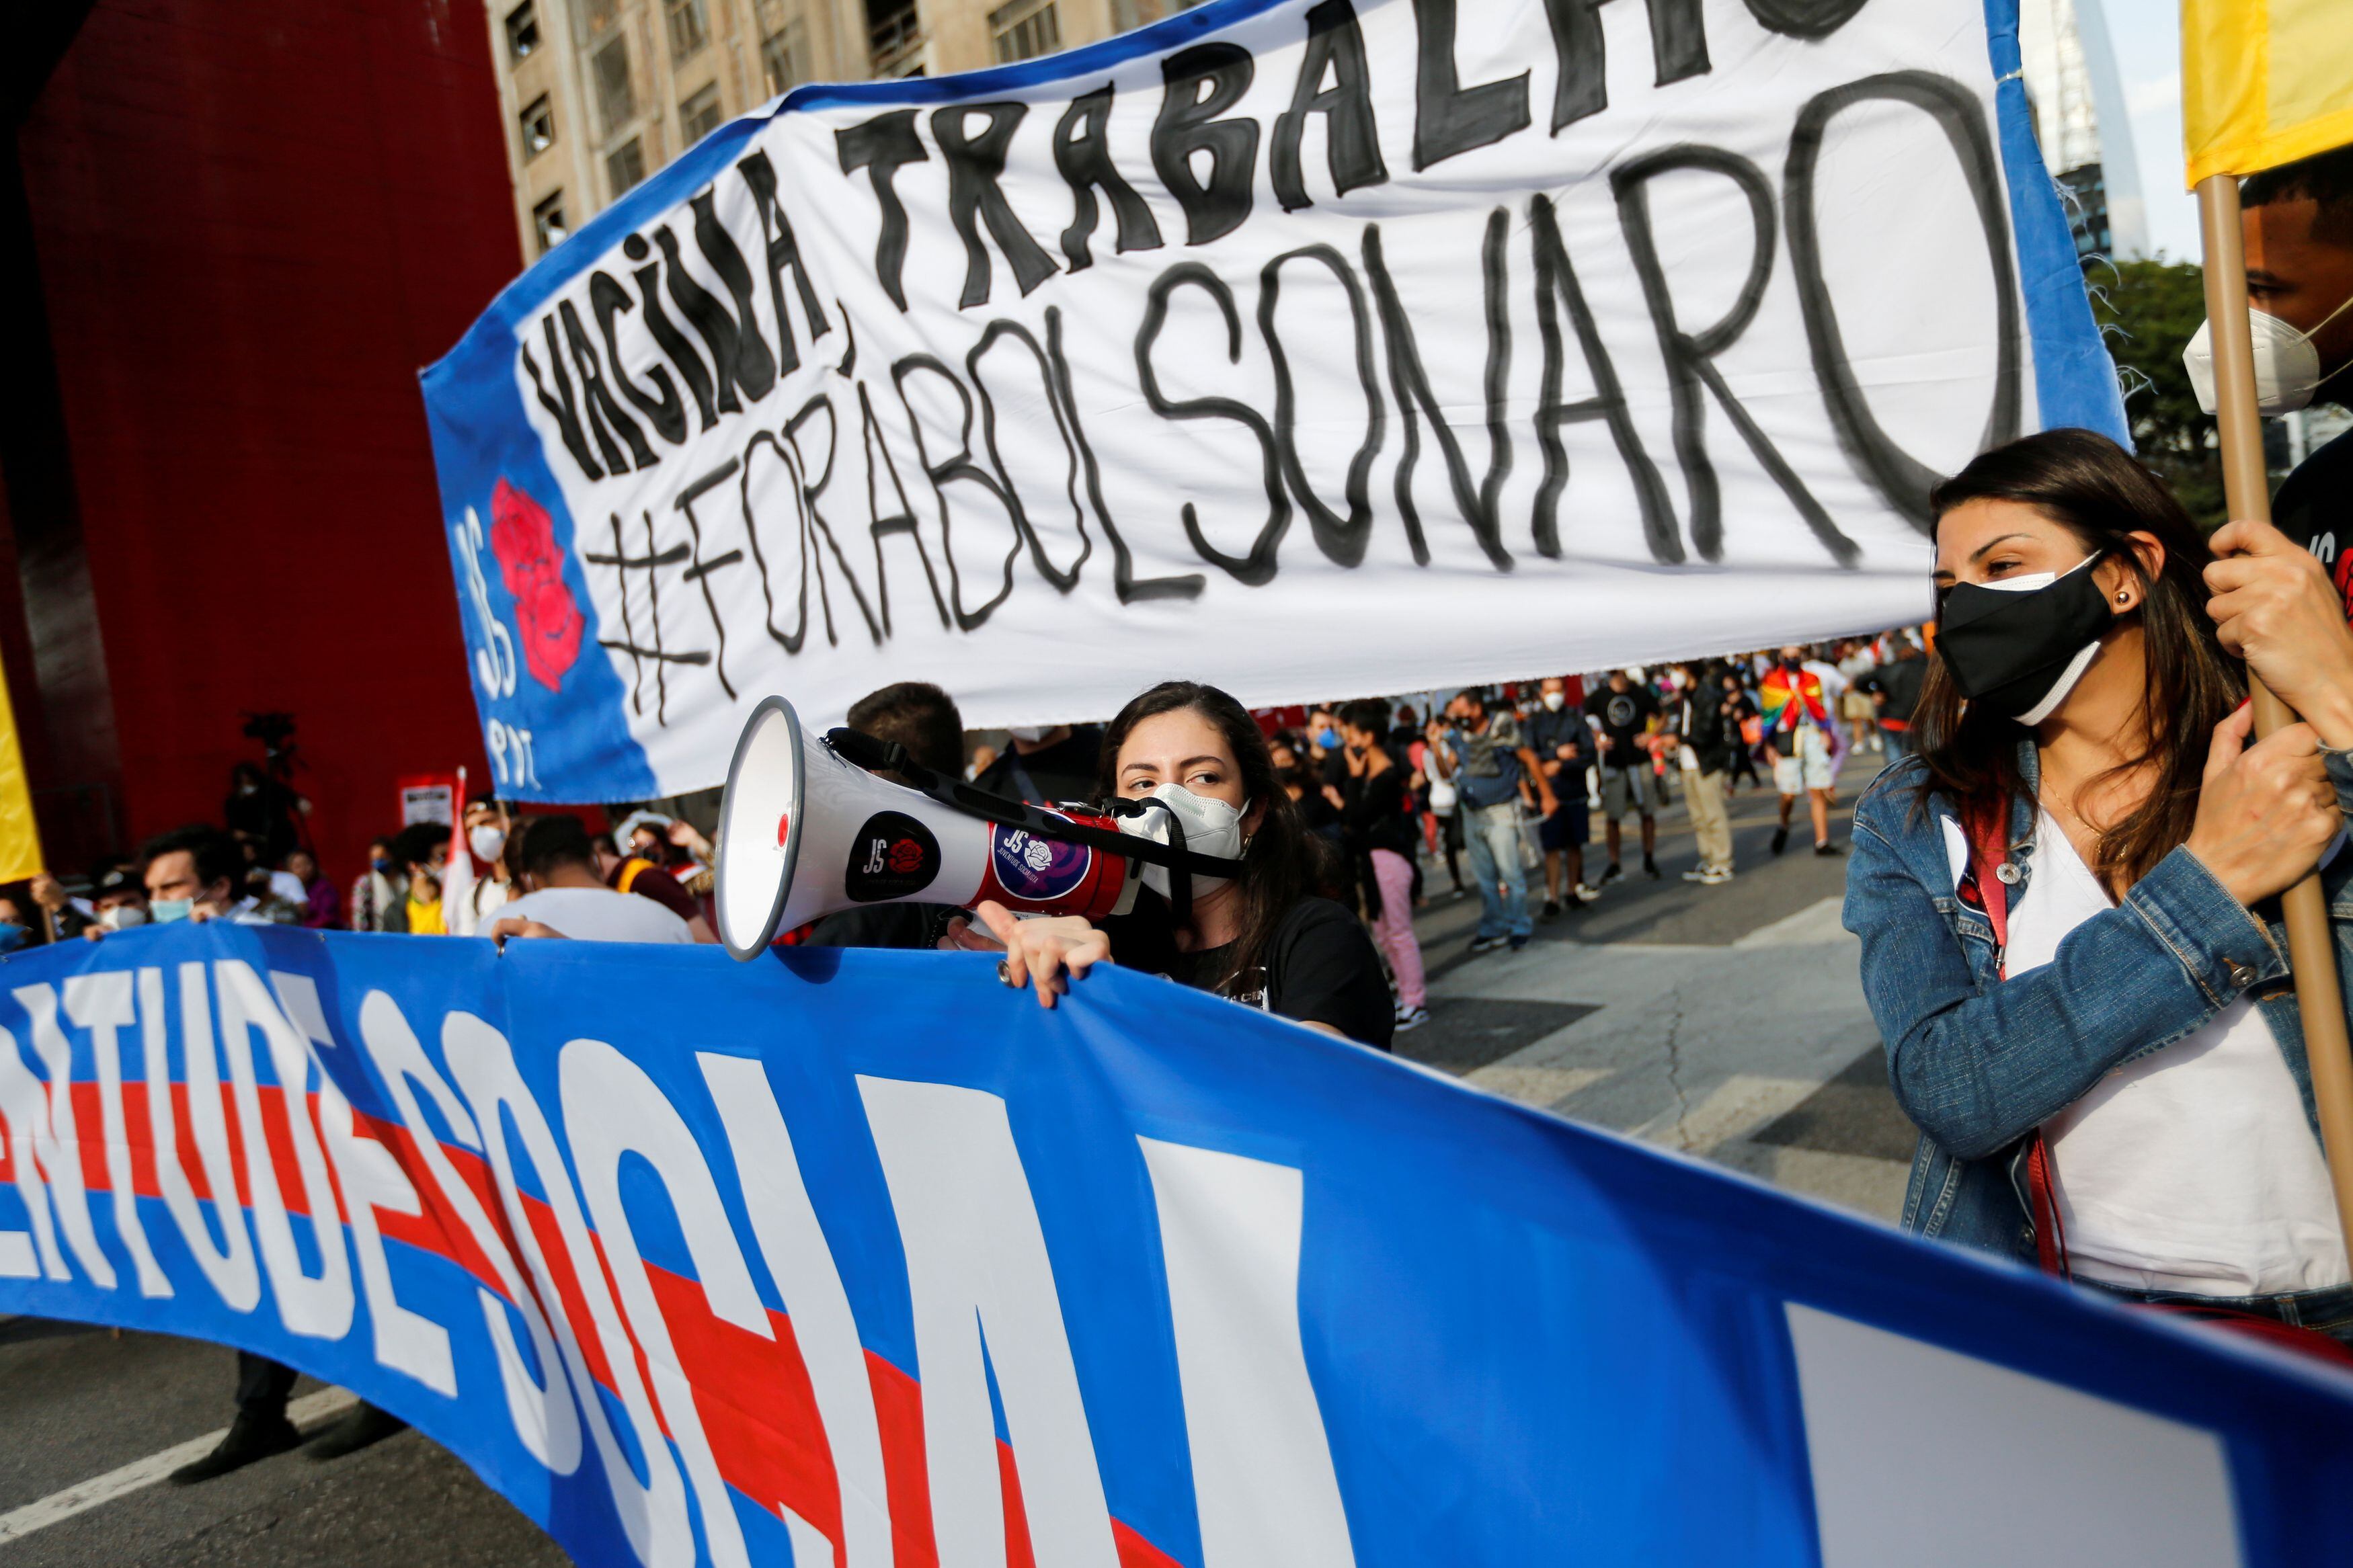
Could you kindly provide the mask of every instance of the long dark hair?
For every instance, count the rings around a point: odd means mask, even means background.
[[[1199,977],[1206,988],[1218,992],[1262,965],[1277,926],[1291,908],[1317,889],[1319,862],[1315,845],[1274,770],[1267,740],[1248,710],[1223,689],[1194,681],[1170,680],[1147,689],[1124,706],[1103,732],[1096,790],[1105,800],[1117,795],[1118,752],[1135,725],[1147,718],[1184,710],[1198,713],[1219,731],[1235,760],[1248,802],[1264,808],[1263,817],[1244,848],[1238,894],[1241,901],[1240,929],[1222,974]]]
[[[2023,438],[1981,455],[1930,492],[1936,519],[1969,500],[1998,500],[2026,505],[2068,530],[2088,552],[2105,552],[2138,579],[2147,678],[2137,725],[2146,747],[2103,776],[2110,779],[2154,765],[2155,784],[2144,803],[2101,834],[2094,870],[2105,885],[2129,887],[2187,838],[2194,819],[2211,731],[2240,704],[2247,689],[2243,667],[2222,648],[2204,608],[2203,570],[2213,559],[2203,537],[2173,495],[2155,475],[2105,436],[2081,429],[2056,429]],[[2010,799],[2024,791],[2016,759],[2020,731],[2010,719],[1965,704],[1941,658],[1932,661],[1914,724],[1926,768],[1920,799],[1933,790],[1970,806]],[[2163,568],[2152,578],[2128,534],[2152,533],[2164,547]]]

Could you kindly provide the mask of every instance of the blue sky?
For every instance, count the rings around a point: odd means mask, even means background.
[[[2077,0],[2078,5],[2098,5],[2103,7],[2129,110],[2153,247],[2175,260],[2198,260],[2200,247],[2195,199],[2184,189],[2180,102],[2179,0]]]

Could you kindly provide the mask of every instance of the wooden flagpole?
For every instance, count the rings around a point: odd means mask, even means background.
[[[2232,519],[2271,521],[2270,490],[2254,377],[2239,191],[2236,176],[2221,173],[2202,180],[2197,187],[2204,247],[2204,285],[2213,354],[2221,448],[2228,513]],[[2320,1128],[2348,1255],[2353,1257],[2353,1053],[2336,959],[2336,942],[2317,871],[2281,896],[2294,979]],[[2290,708],[2259,681],[2250,679],[2257,737],[2297,721]]]

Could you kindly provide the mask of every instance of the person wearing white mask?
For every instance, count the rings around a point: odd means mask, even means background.
[[[1285,1016],[1324,1033],[1387,1049],[1395,1028],[1394,1005],[1377,952],[1353,912],[1316,893],[1330,871],[1275,774],[1267,741],[1248,711],[1219,688],[1170,680],[1131,700],[1104,732],[1094,795],[1161,805],[1136,821],[1148,837],[1169,838],[1164,816],[1175,816],[1191,852],[1243,862],[1240,877],[1226,881],[1189,873],[1146,874],[1155,896],[1100,927],[1076,916],[1018,920],[1001,905],[985,901],[974,910],[978,921],[956,921],[940,944],[944,948],[1002,952],[1006,984],[1034,988],[1039,1004],[1050,1008],[1096,964],[1117,962]],[[1180,921],[1159,891],[1176,874],[1190,877],[1189,908]]]
[[[481,934],[516,891],[506,852],[512,829],[512,819],[504,803],[490,797],[469,797],[462,814],[466,846],[472,858],[453,852],[444,881],[444,916],[449,934],[464,936]],[[484,868],[477,873],[473,861],[480,861]]]
[[[2271,170],[2242,182],[2242,227],[2260,406],[2266,415],[2284,416],[2319,402],[2353,400],[2353,378],[2343,374],[2353,362],[2353,148],[2343,148]],[[2313,451],[2284,481],[2273,503],[2276,527],[2330,567],[2343,604],[2353,613],[2353,431]],[[2215,410],[2210,328],[2201,326],[2183,357],[2202,406]]]

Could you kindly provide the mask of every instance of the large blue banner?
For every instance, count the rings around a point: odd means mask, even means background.
[[[2206,1330],[2156,1321],[1472,1090],[1390,1058],[1152,978],[1099,969],[1051,1014],[999,986],[978,956],[799,951],[738,966],[714,950],[343,935],[211,926],[144,929],[0,962],[0,1309],[191,1334],[261,1352],[360,1393],[448,1446],[586,1564],[837,1564],[840,1568],[1425,1568],[1429,1564],[2315,1563],[2341,1554],[2353,1451],[2353,1380]]]
[[[534,263],[423,379],[483,737],[502,796],[576,801],[636,798],[715,785],[754,703],[780,691],[821,727],[888,682],[937,681],[984,727],[1099,719],[1172,669],[1215,682],[1252,705],[1509,679],[1878,630],[1928,616],[1927,487],[1984,447],[2051,425],[2129,437],[2020,74],[2017,0],[1652,0],[1645,6],[1564,0],[1216,0],[1086,48],[960,76],[805,87],[717,130]]]

